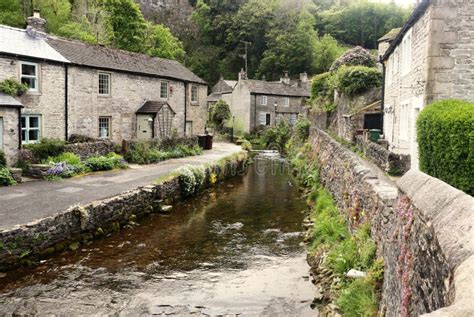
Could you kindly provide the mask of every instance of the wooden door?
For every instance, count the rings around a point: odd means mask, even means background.
[[[137,117],[137,138],[140,139],[151,139],[153,136],[153,125],[154,121],[152,115],[144,114],[138,114]]]

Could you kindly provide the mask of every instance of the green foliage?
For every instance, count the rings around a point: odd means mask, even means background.
[[[341,291],[341,294],[336,303],[342,312],[344,316],[355,317],[361,317],[359,316],[369,317],[376,316],[378,309],[378,301],[375,290],[375,284],[371,281],[367,279],[356,279]]]
[[[47,20],[47,24],[46,25],[48,32],[55,33],[64,25],[70,21],[71,3],[67,0],[33,0],[33,7],[40,10],[43,18]]]
[[[45,164],[54,163],[64,162],[70,165],[78,165],[82,162],[81,161],[80,157],[73,153],[69,152],[65,152],[55,157],[49,157],[45,160],[44,161]]]
[[[85,161],[85,165],[93,171],[101,171],[112,170],[116,168],[126,168],[127,164],[120,155],[114,153],[110,153],[106,156],[94,157],[90,158]]]
[[[457,100],[444,100],[432,104],[423,109],[419,115],[417,121],[417,137],[419,148],[419,153],[420,169],[431,176],[438,178],[455,187],[471,195],[474,195],[474,103]]]
[[[97,38],[94,34],[93,27],[88,19],[84,15],[79,22],[73,21],[63,25],[58,29],[56,33],[61,36],[82,41],[88,43],[93,44],[97,44]]]
[[[249,140],[244,139],[242,140],[241,141],[241,148],[246,151],[251,151],[252,149],[252,145]]]
[[[6,167],[7,165],[6,156],[5,158],[5,154],[1,149],[0,151],[0,168]]]
[[[376,87],[380,87],[382,84],[382,75],[377,68],[373,68],[362,66],[341,66],[338,70],[335,76],[335,85],[338,90],[347,96],[353,96],[365,92],[370,89]]]
[[[262,135],[261,138],[266,147],[272,149],[277,150],[281,153],[285,153],[286,143],[290,140],[291,134],[291,128],[286,120],[281,120],[277,123],[276,127],[272,127],[265,130]]]
[[[367,50],[359,46],[357,46],[347,51],[341,56],[336,60],[334,62],[330,68],[331,72],[335,72],[342,66],[357,66],[376,67],[376,61],[375,57],[371,55],[370,51]]]
[[[186,165],[178,169],[175,173],[179,176],[178,177],[179,183],[184,196],[187,197],[195,195],[202,187],[204,183],[205,177],[205,169],[201,166],[196,166]]]
[[[211,109],[211,122],[216,129],[220,132],[223,132],[226,121],[230,119],[231,118],[231,114],[229,105],[224,101],[223,100],[219,100]]]
[[[330,70],[331,66],[337,58],[341,56],[346,48],[341,47],[337,41],[331,35],[327,34],[318,39],[314,44],[314,55],[315,55],[313,72],[317,74],[326,72]]]
[[[173,35],[168,27],[158,24],[154,24],[148,23],[148,27],[147,29],[148,33],[145,37],[146,39],[145,44],[146,48],[145,52],[149,55],[157,57],[177,60],[182,61],[184,60],[185,53],[182,42]]]
[[[0,185],[7,186],[14,185],[18,184],[12,176],[8,168],[4,167],[0,167]]]
[[[22,8],[19,0],[2,0],[0,3],[0,24],[8,25],[16,27],[23,27],[25,23],[25,20],[22,13]]]
[[[186,144],[173,143],[172,141],[165,141],[170,144],[153,144],[147,141],[141,141],[134,144],[134,145],[125,155],[126,160],[131,163],[140,164],[148,164],[157,163],[168,159],[175,158],[198,155],[202,154],[203,150],[196,144],[192,145]]]
[[[64,152],[64,150],[66,143],[65,141],[57,139],[52,139],[44,138],[38,143],[25,145],[24,147],[32,151],[35,158],[39,161],[45,160],[49,157],[55,157],[59,155]]]
[[[0,91],[8,95],[15,96],[19,96],[28,91],[29,87],[27,84],[23,84],[19,82],[16,79],[12,78],[10,79],[6,79],[0,82]]]
[[[313,79],[311,89],[311,98],[314,104],[319,105],[321,109],[328,112],[334,110],[334,77],[331,72],[327,72],[314,76]]]
[[[309,136],[311,123],[309,120],[304,117],[300,116],[294,127],[294,134],[296,138],[303,142],[307,140]]]

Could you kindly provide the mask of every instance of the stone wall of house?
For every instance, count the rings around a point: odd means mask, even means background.
[[[41,137],[50,138],[57,138],[64,139],[65,135],[65,75],[65,67],[59,64],[52,64],[43,62],[38,64],[39,68],[38,72],[39,76],[39,88],[38,92],[28,92],[19,98],[23,104],[25,108],[22,109],[22,114],[28,114],[41,115]],[[19,59],[14,57],[0,56],[0,81],[9,78],[14,78],[19,81],[20,79],[20,61],[31,62],[36,61],[25,59]]]
[[[194,84],[189,84],[187,92],[188,94],[187,103],[187,112],[186,121],[192,122],[191,127],[192,131],[186,131],[186,135],[194,135],[201,134],[205,132],[205,127],[207,122],[208,114],[206,98],[207,98],[207,86]],[[198,88],[198,102],[191,102],[191,89],[192,85],[196,85]]]
[[[439,311],[451,315],[468,315],[474,311],[473,288],[470,278],[474,265],[474,199],[446,184],[420,172],[410,171],[404,175],[398,184],[400,190],[377,169],[338,143],[323,131],[312,128],[310,138],[313,150],[321,166],[320,176],[322,184],[332,193],[340,210],[346,218],[351,228],[366,217],[371,224],[372,236],[377,243],[377,256],[383,257],[385,266],[380,313],[387,316],[412,316],[435,311],[432,315],[439,315],[438,309],[452,305]]]
[[[228,104],[231,105],[231,110],[232,114],[237,122],[242,125],[244,132],[250,132],[253,126],[255,114],[255,108],[251,107],[251,102],[256,96],[251,96],[249,90],[240,81],[235,87],[233,92],[231,95],[231,103]]]
[[[368,160],[374,163],[381,169],[391,175],[402,175],[406,173],[410,168],[410,155],[396,154],[391,152],[385,147],[378,143],[373,142],[367,139],[366,135],[357,135],[355,143],[357,147],[364,155]]]
[[[19,122],[19,109],[13,108],[0,107],[0,118],[2,118],[3,124],[3,150],[1,147],[0,150],[4,151],[8,166],[15,164],[18,152],[20,137],[18,128]]]
[[[120,142],[124,139],[132,139],[136,137],[136,112],[146,100],[160,101],[160,84],[163,79],[116,72],[111,73],[111,96],[98,96],[98,82],[99,70],[89,68],[69,67],[69,133],[81,134],[96,138],[99,136],[99,116],[109,117],[111,121],[111,141]],[[167,101],[176,114],[173,119],[172,128],[181,137],[184,133],[184,123],[185,83],[166,79],[169,83],[169,97]]]
[[[162,212],[162,203],[171,203],[182,198],[182,191],[178,177],[174,176],[161,183],[138,188],[110,198],[84,205],[71,207],[67,210],[46,218],[35,221],[23,226],[17,226],[11,229],[0,231],[0,271],[10,269],[22,264],[25,260],[36,260],[67,248],[73,244],[77,246],[82,243],[108,232],[119,230],[123,226],[134,222],[138,218],[148,214]],[[247,156],[243,151],[236,157],[229,157],[220,164],[216,163],[206,168],[206,177],[204,187],[210,185],[210,173],[215,173],[220,180],[242,174],[246,167],[245,163]],[[22,256],[25,252],[29,252],[27,257]]]
[[[474,49],[472,45],[474,38],[474,21],[471,19],[474,14],[474,2],[466,0],[433,0],[431,14],[431,39],[428,54],[428,58],[429,70],[427,84],[427,104],[437,100],[452,98],[474,101],[474,70],[473,66],[474,60]]]
[[[262,95],[258,94],[259,95],[251,96],[251,108],[256,109],[256,127],[260,126],[260,115],[264,115],[268,113],[271,115],[270,126],[274,126],[276,121],[282,119],[289,120],[291,114],[298,114],[303,113],[303,101],[301,97],[289,97],[289,106],[285,106],[284,102],[285,97],[279,96],[266,95],[267,99],[267,105],[261,105]],[[275,104],[277,104],[277,107],[275,111]]]

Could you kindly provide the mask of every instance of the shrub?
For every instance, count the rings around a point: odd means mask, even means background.
[[[434,177],[438,178],[455,187],[473,196],[474,193],[474,103],[457,100],[443,100],[427,106],[419,115],[417,122],[417,133],[419,149],[419,155],[420,169],[424,172]]]
[[[178,141],[164,140],[161,143],[157,142],[144,141],[136,142],[125,155],[126,160],[129,162],[139,164],[148,164],[155,163],[172,158],[177,158],[202,154],[203,150],[194,142],[194,138],[179,138]]]
[[[55,164],[47,171],[45,179],[52,180],[62,178],[68,178],[73,176],[77,173],[75,167],[65,162],[61,162],[57,163],[53,163]]]
[[[72,134],[69,138],[69,143],[80,143],[93,142],[97,141],[97,139],[87,136],[79,134]]]
[[[64,152],[64,150],[66,143],[65,141],[56,139],[50,139],[44,138],[38,143],[25,145],[25,148],[31,150],[33,154],[38,161],[41,161],[45,160],[49,157],[55,157],[59,155]]]
[[[12,78],[11,79],[7,79],[0,82],[0,91],[8,95],[14,96],[18,96],[28,91],[29,87],[27,84],[23,84]]]
[[[12,176],[8,168],[4,167],[0,167],[0,185],[8,186],[18,184]]]
[[[263,141],[267,147],[273,147],[273,149],[278,149],[283,154],[285,147],[291,136],[291,132],[289,124],[286,120],[280,120],[276,126],[265,130],[262,136]]]
[[[6,158],[4,152],[0,150],[0,168],[6,167],[7,165]]]
[[[78,165],[82,162],[81,161],[80,157],[73,153],[69,152],[66,152],[54,157],[48,157],[47,159],[43,161],[45,164],[54,163],[64,162],[70,165]]]
[[[357,317],[361,316],[368,317],[377,316],[378,304],[375,288],[376,288],[374,283],[367,279],[356,279],[341,291],[341,295],[336,302],[338,306],[341,310],[344,316],[352,316]]]
[[[224,101],[223,100],[219,100],[211,109],[210,117],[212,125],[220,132],[224,130],[224,128],[225,122],[231,118],[231,114],[229,105]]]
[[[303,117],[300,117],[296,124],[295,123],[294,132],[295,136],[301,141],[305,141],[309,138],[310,128],[311,124],[309,120]]]
[[[345,65],[348,66],[357,66],[359,65],[369,67],[376,67],[376,61],[375,57],[371,55],[370,51],[363,48],[361,46],[357,46],[347,51],[333,63],[330,69],[331,73],[337,71],[340,67]]]
[[[201,166],[195,166],[185,165],[176,171],[182,192],[185,197],[193,196],[195,194],[201,189],[204,184],[206,174],[205,173],[205,169]]]
[[[252,144],[250,143],[251,142],[245,139],[242,139],[241,142],[241,148],[246,151],[251,151],[252,149]]]
[[[344,66],[339,69],[335,75],[335,85],[338,90],[347,96],[353,96],[364,92],[370,89],[370,88],[379,87],[382,85],[382,75],[377,68],[373,68],[362,66]]]
[[[102,171],[111,170],[117,168],[123,168],[127,167],[127,163],[120,155],[113,153],[109,153],[107,156],[93,157],[86,160],[85,165],[93,171]]]
[[[313,77],[313,80],[311,88],[311,97],[312,101],[319,105],[322,110],[327,111],[332,111],[334,108],[334,88],[335,90],[334,81],[334,75],[330,72],[326,72]]]

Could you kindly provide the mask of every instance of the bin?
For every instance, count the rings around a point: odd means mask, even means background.
[[[370,135],[369,137],[372,142],[376,142],[380,139],[381,131],[382,130],[376,129],[373,129],[369,130]]]
[[[206,149],[207,137],[208,136],[204,134],[200,134],[196,137],[198,137],[198,144],[202,149]]]
[[[211,150],[213,147],[213,135],[209,134],[208,134],[204,137],[206,137],[205,148],[203,149],[207,150]]]

